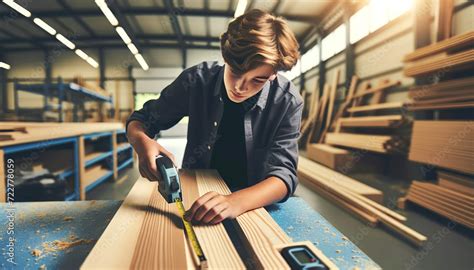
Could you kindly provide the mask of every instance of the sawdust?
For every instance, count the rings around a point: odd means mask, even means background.
[[[65,216],[63,220],[66,221],[72,221],[74,218],[70,216],[66,216],[66,218]]]
[[[35,257],[40,257],[43,252],[41,250],[37,249],[33,249],[31,252],[31,254]]]
[[[44,264],[40,266],[39,269],[40,270],[46,270],[47,269],[45,264]]]

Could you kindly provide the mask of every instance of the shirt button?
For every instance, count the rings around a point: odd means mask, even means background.
[[[214,126],[217,126],[217,122],[214,122]]]
[[[211,146],[209,144],[207,148],[208,148],[209,151],[211,148]]]
[[[221,97],[219,99],[222,103],[222,97]]]

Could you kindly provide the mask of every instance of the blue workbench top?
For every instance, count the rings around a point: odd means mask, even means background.
[[[3,228],[0,237],[2,253],[1,269],[55,269],[78,269],[108,224],[119,207],[122,201],[109,200],[105,201],[49,202],[15,203],[13,209],[7,204],[0,204],[0,222]],[[336,264],[341,269],[379,269],[378,265],[374,262],[325,219],[304,202],[302,198],[292,197],[286,203],[266,207],[270,214],[294,241],[300,241],[309,240]],[[8,246],[10,235],[15,237],[15,266],[8,261]],[[9,235],[9,217],[8,213],[15,213],[14,234]],[[35,250],[43,252],[35,256],[31,253]],[[67,247],[67,243],[74,243],[73,246]]]

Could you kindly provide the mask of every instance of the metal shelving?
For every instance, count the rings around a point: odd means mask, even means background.
[[[113,97],[102,95],[94,91],[81,86],[75,83],[64,83],[60,76],[57,83],[29,84],[23,84],[16,82],[14,84],[14,106],[16,114],[19,115],[20,110],[21,110],[19,102],[18,92],[23,91],[44,96],[44,111],[51,111],[54,107],[49,100],[51,98],[57,98],[58,102],[57,106],[59,122],[63,122],[63,102],[70,102],[74,104],[73,111],[74,112],[73,117],[74,122],[78,122],[78,110],[80,107],[83,111],[85,102],[93,101],[103,103],[113,103]]]

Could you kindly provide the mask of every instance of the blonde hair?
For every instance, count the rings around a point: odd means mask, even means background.
[[[257,9],[253,9],[235,19],[229,23],[227,31],[221,35],[221,51],[224,59],[234,72],[244,73],[262,64],[269,64],[273,67],[275,71],[283,71],[290,70],[296,63],[299,57],[299,45],[293,33],[283,18],[274,16],[266,12]]]

